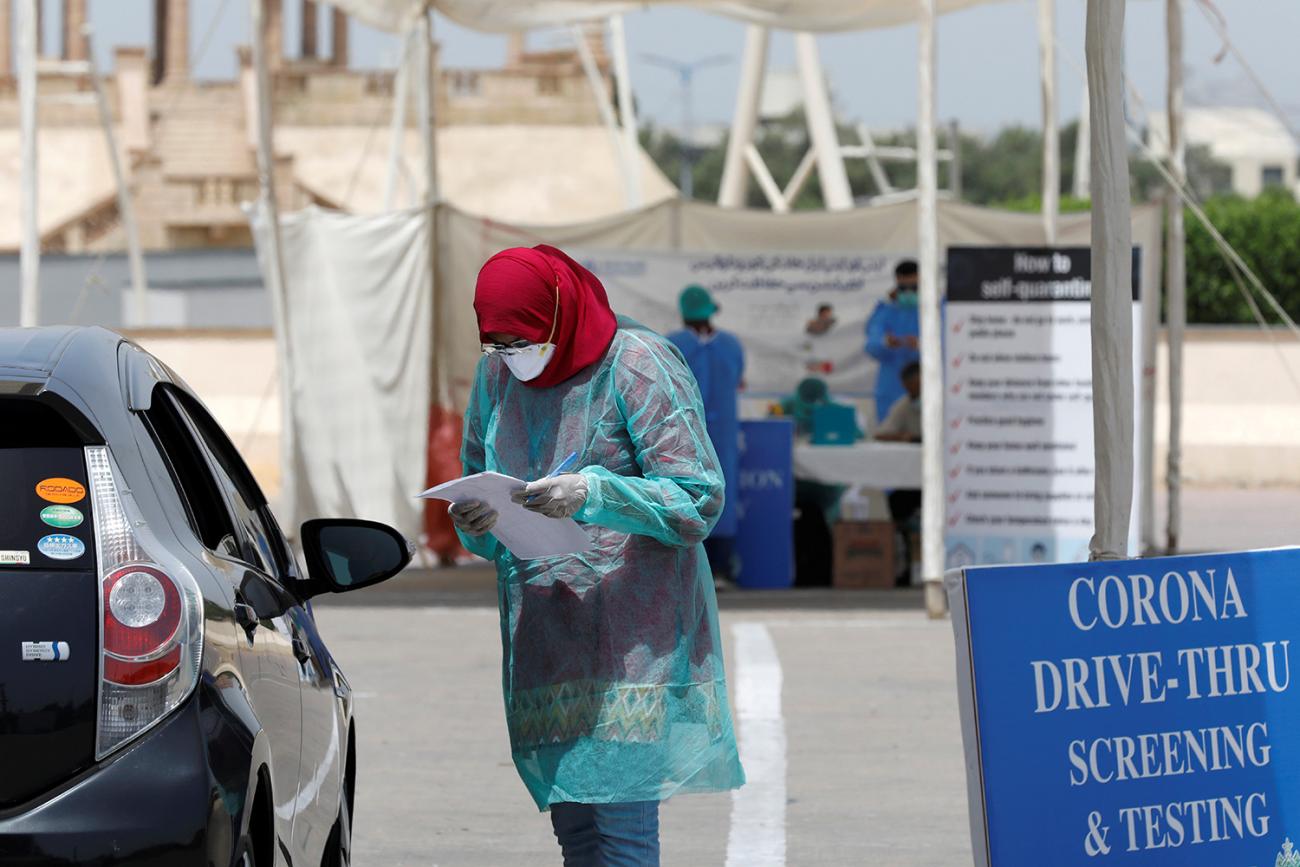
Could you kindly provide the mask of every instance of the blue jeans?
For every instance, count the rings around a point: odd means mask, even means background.
[[[564,867],[659,867],[659,801],[596,804],[561,803],[552,805],[550,811],[555,835],[562,849]]]

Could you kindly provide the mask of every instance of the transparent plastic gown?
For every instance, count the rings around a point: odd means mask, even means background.
[[[540,810],[560,802],[599,803],[663,800],[677,793],[730,790],[744,783],[729,710],[714,590],[702,544],[722,510],[724,483],[705,426],[698,388],[679,354],[664,338],[624,318],[604,358],[551,389],[531,388],[515,380],[499,357],[481,360],[466,413],[462,460],[466,474],[489,470],[525,479],[539,479],[574,450],[589,486],[588,499],[575,517],[592,537],[593,547],[582,554],[518,561],[490,535],[461,538],[468,549],[496,562],[503,648],[503,684],[514,764]]]

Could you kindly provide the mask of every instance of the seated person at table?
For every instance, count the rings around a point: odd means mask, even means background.
[[[794,393],[781,400],[774,413],[794,419],[796,436],[810,436],[812,431],[814,407],[830,403],[829,389],[825,381],[816,377],[807,377],[799,382]]]
[[[902,368],[900,377],[906,393],[896,401],[876,431],[875,439],[880,441],[921,443],[921,378],[920,365],[914,362]],[[887,498],[890,514],[903,539],[903,563],[910,566],[911,560],[911,535],[918,529],[919,513],[921,502],[921,491],[915,488],[888,491]],[[907,571],[902,571],[896,581],[901,587],[909,583]]]
[[[795,586],[830,586],[833,548],[830,526],[838,519],[839,502],[847,487],[795,477],[795,499],[796,517],[794,531],[796,569]],[[774,413],[794,419],[796,435],[803,438],[812,436],[814,408],[831,404],[829,389],[825,381],[816,377],[808,377],[799,382],[793,395],[786,397],[774,408]]]
[[[900,379],[905,390],[904,394],[896,400],[875,432],[875,439],[881,441],[908,442],[919,443],[921,439],[921,378],[920,365],[914,362],[905,366],[900,373]]]

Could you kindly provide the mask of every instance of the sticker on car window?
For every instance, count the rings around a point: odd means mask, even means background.
[[[38,496],[49,502],[63,504],[77,503],[85,498],[86,490],[84,485],[71,479],[63,478],[47,478],[37,483],[35,490]]]
[[[0,566],[7,565],[30,565],[30,552],[23,550],[0,550]]]
[[[84,522],[84,516],[81,511],[71,506],[59,505],[52,505],[44,508],[40,513],[40,520],[49,526],[66,529],[75,528]]]
[[[21,641],[22,661],[67,661],[70,656],[70,647],[68,642],[64,641]]]
[[[71,560],[76,559],[84,555],[86,548],[85,544],[79,539],[73,536],[65,534],[51,534],[41,539],[37,544],[38,550],[46,557],[56,560]]]

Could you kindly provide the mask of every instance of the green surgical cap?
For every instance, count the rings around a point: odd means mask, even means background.
[[[705,321],[718,311],[718,307],[704,287],[697,285],[690,285],[683,290],[679,298],[679,308],[684,321]]]

